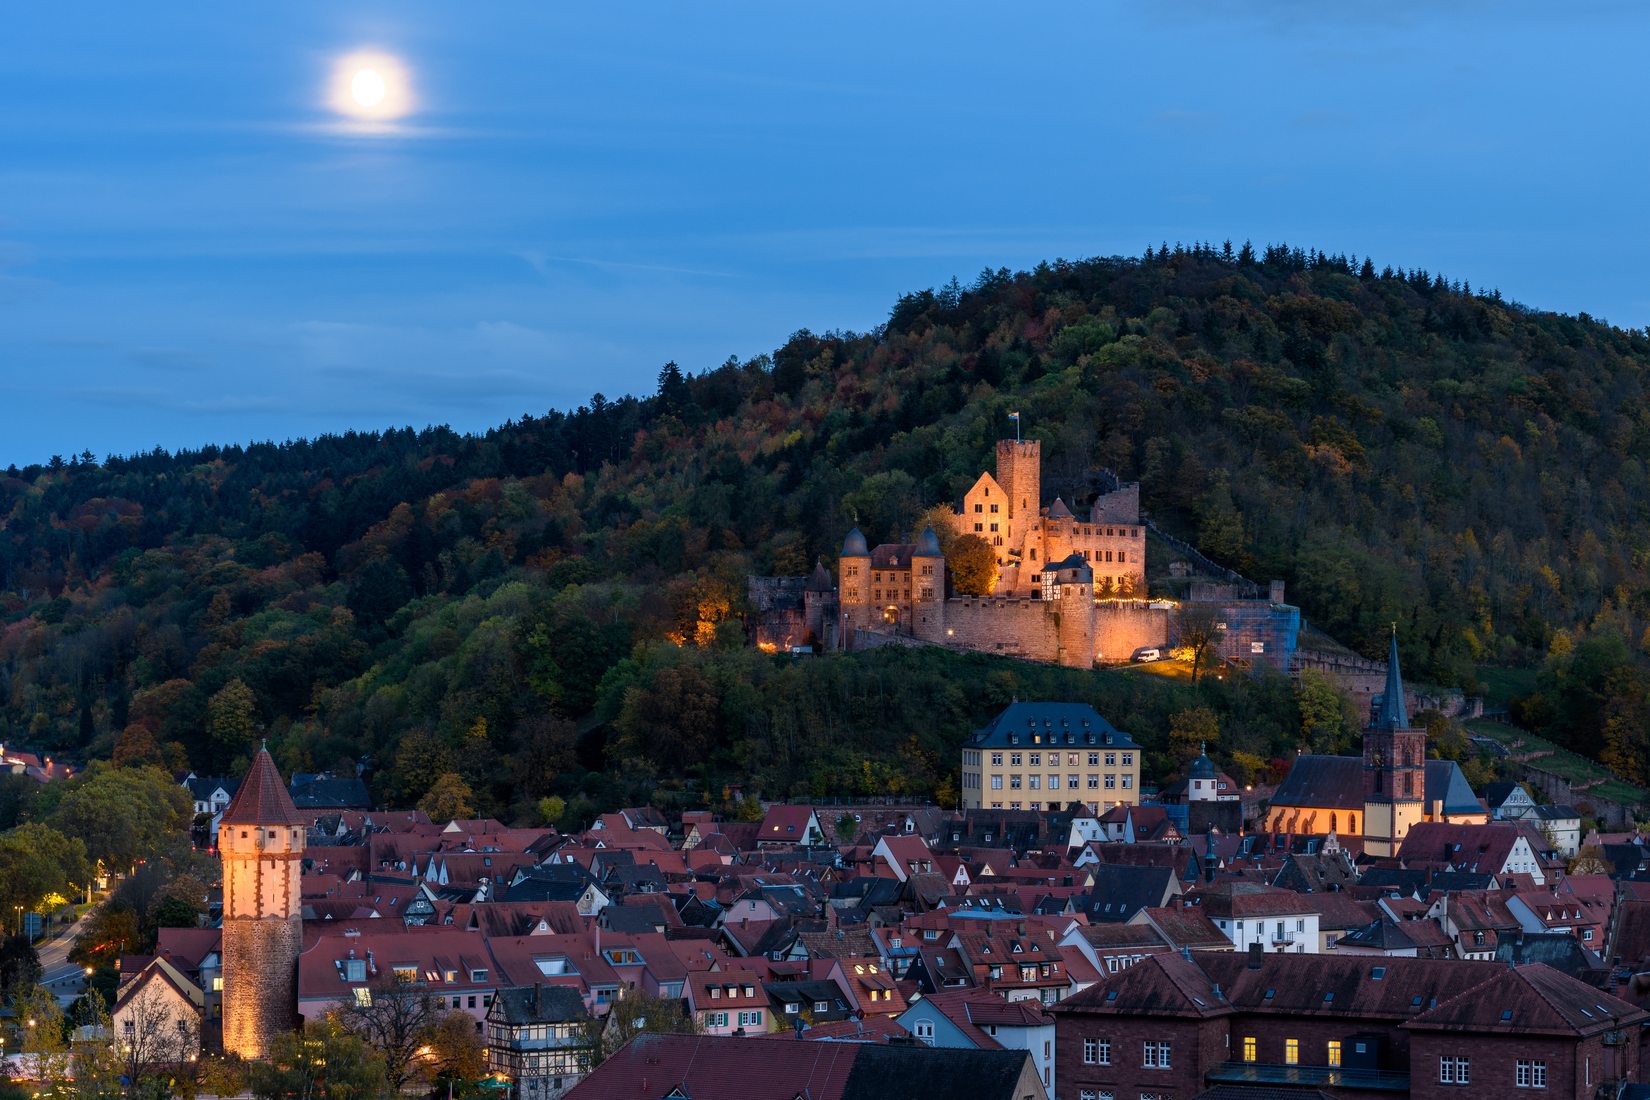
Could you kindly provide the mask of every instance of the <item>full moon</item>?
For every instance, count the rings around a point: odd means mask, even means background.
[[[383,100],[386,90],[384,78],[373,69],[364,69],[355,74],[351,82],[351,92],[355,101],[363,107],[374,107]]]
[[[340,115],[368,125],[363,129],[374,132],[391,128],[390,124],[412,112],[416,106],[409,69],[399,58],[379,50],[360,50],[338,58],[333,63],[327,99],[329,106]]]

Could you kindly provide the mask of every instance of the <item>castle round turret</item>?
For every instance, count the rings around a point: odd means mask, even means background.
[[[943,641],[945,629],[946,565],[938,537],[930,525],[924,528],[913,547],[911,556],[913,609],[911,627],[916,636],[935,642]]]
[[[870,551],[866,537],[856,525],[846,537],[839,557],[870,557]]]
[[[223,1040],[225,1050],[247,1059],[264,1058],[274,1037],[296,1024],[296,965],[302,943],[301,878],[307,820],[296,808],[267,749],[260,749],[249,771],[220,820],[218,846],[223,868],[222,968],[223,982]]]

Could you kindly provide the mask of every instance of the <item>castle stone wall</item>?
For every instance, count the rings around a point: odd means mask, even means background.
[[[1039,600],[988,597],[984,598],[965,597],[947,600],[945,606],[946,636],[943,644],[957,648],[1055,663],[1061,657],[1058,618],[1053,607]]]
[[[1169,611],[1161,608],[1154,609],[1144,602],[1102,602],[1095,605],[1095,627],[1097,660],[1104,663],[1130,660],[1138,649],[1150,647],[1161,647],[1167,644],[1169,625]]]
[[[1103,494],[1094,501],[1091,513],[1093,523],[1118,523],[1134,525],[1139,524],[1140,507],[1139,503],[1140,485],[1136,482],[1123,485],[1115,491]]]

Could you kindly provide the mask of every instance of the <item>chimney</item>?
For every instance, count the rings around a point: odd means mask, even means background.
[[[1251,970],[1261,969],[1265,949],[1264,944],[1256,942],[1248,945],[1248,957],[1247,968]]]
[[[1285,601],[1285,582],[1282,580],[1272,580],[1270,583],[1270,592],[1269,594],[1270,602],[1274,604],[1283,604]]]

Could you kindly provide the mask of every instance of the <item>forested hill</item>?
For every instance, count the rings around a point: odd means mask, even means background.
[[[1541,689],[1517,713],[1583,752],[1609,755],[1632,777],[1645,754],[1650,556],[1650,337],[1594,321],[1533,311],[1434,276],[1296,250],[1204,248],[983,273],[973,285],[903,296],[875,334],[797,334],[773,354],[697,372],[665,368],[656,394],[521,419],[474,438],[444,430],[367,432],[300,442],[68,461],[8,470],[0,482],[0,682],[5,740],[77,755],[186,761],[202,772],[234,765],[255,730],[268,733],[285,767],[320,768],[370,752],[386,797],[415,797],[445,770],[468,774],[485,804],[559,791],[529,777],[582,771],[621,758],[645,776],[693,771],[780,788],[815,782],[799,760],[774,773],[774,745],[856,728],[864,685],[847,676],[837,713],[776,712],[769,678],[804,675],[733,647],[747,572],[799,573],[834,554],[853,516],[874,540],[902,535],[925,505],[955,499],[983,468],[1013,409],[1043,446],[1046,494],[1082,500],[1099,465],[1141,482],[1145,508],[1215,558],[1257,578],[1284,577],[1311,621],[1371,654],[1397,620],[1410,670],[1437,683],[1471,685],[1477,664],[1541,665]],[[943,744],[877,759],[928,790],[950,765]],[[987,700],[972,695],[935,703],[957,725]]]

